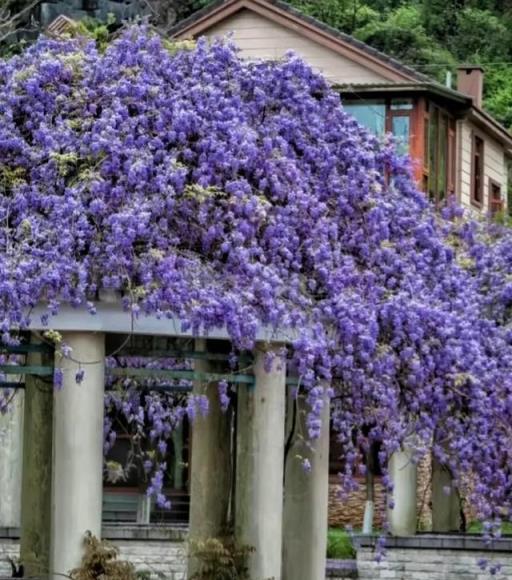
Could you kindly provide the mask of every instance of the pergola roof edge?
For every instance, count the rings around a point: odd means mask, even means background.
[[[136,316],[125,310],[120,303],[107,303],[95,302],[96,314],[89,313],[84,307],[74,308],[68,305],[62,305],[58,313],[49,316],[47,325],[43,324],[41,317],[49,314],[46,306],[40,305],[31,312],[29,330],[44,331],[50,329],[66,332],[101,332],[119,334],[153,335],[160,336],[206,338],[224,340],[231,340],[225,327],[214,328],[205,333],[198,336],[190,330],[182,330],[182,321],[177,318],[158,317],[154,315],[146,315],[142,313]],[[288,344],[297,338],[297,330],[285,329],[277,331],[268,327],[261,327],[256,334],[256,340],[260,342],[281,343]]]

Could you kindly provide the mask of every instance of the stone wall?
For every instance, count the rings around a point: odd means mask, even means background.
[[[328,519],[330,527],[337,527],[344,528],[351,525],[354,529],[361,529],[362,527],[366,497],[366,491],[364,479],[359,480],[359,488],[355,491],[350,493],[348,497],[340,497],[340,487],[335,476],[331,476],[329,487],[329,502]],[[375,483],[375,507],[374,511],[375,517],[374,523],[378,528],[382,521],[382,516],[385,505],[385,494],[382,485],[378,478]]]
[[[185,580],[187,564],[186,547],[186,530],[166,527],[167,526],[131,526],[121,525],[117,526],[104,526],[102,535],[120,549],[120,558],[133,563],[137,571],[147,572],[151,580]],[[8,559],[12,558],[16,560],[19,555],[19,530],[10,528],[0,529],[0,578],[11,575],[11,569]]]
[[[385,557],[380,563],[376,562],[374,549],[370,542],[363,540],[357,551],[357,560],[358,576],[360,580],[491,580],[506,580],[512,578],[512,539],[495,540],[493,548],[488,547],[479,537],[449,535],[443,536],[418,535],[414,537],[389,539]],[[489,570],[497,564],[501,564],[501,570],[492,577]],[[483,570],[479,564],[483,559],[489,563],[487,569]]]
[[[132,526],[121,525],[104,527],[102,535],[119,548],[121,558],[133,563],[138,572],[147,572],[150,580],[186,580],[187,557],[186,552],[186,530],[159,526]],[[11,577],[11,570],[9,559],[17,560],[19,553],[19,530],[11,528],[0,528],[0,580]],[[330,561],[327,566],[326,575],[329,579],[340,580],[346,580],[357,578],[357,571],[355,563],[347,561]]]
[[[342,528],[350,526],[357,530],[362,528],[366,496],[365,482],[362,477],[359,481],[359,488],[347,497],[340,497],[340,487],[335,476],[331,476],[329,486],[329,526]],[[431,458],[428,454],[418,465],[417,499],[418,521],[418,530],[425,531],[431,530],[432,521],[431,510]],[[374,525],[377,529],[381,527],[385,506],[385,492],[381,483],[380,478],[376,478],[375,485]]]
[[[11,576],[11,567],[8,559],[16,560],[19,555],[19,542],[17,539],[5,538],[0,538],[0,577],[7,577]]]

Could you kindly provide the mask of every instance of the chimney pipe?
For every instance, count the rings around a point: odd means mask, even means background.
[[[473,104],[478,107],[482,107],[483,91],[484,69],[478,65],[462,65],[457,68],[457,90],[460,92],[465,94],[473,99]]]

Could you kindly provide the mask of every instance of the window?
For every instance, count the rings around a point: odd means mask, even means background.
[[[471,203],[477,207],[481,207],[483,203],[483,178],[484,146],[484,142],[482,138],[475,134],[473,135],[472,150],[472,167],[471,190]]]
[[[388,131],[391,132],[397,141],[397,152],[406,156],[409,152],[410,133],[411,123],[411,114],[413,110],[413,102],[409,99],[404,99],[400,100],[396,99],[390,102],[388,109]]]
[[[495,217],[497,214],[503,210],[503,200],[501,192],[501,185],[496,181],[492,179],[489,179],[489,213],[491,217]]]
[[[428,194],[431,200],[438,204],[442,203],[446,197],[455,193],[455,121],[443,110],[430,102],[425,117],[424,148],[424,165],[423,188]]]
[[[397,147],[398,153],[405,155],[409,153],[409,145],[410,123],[410,116],[393,116],[391,122],[391,130],[392,134],[396,137],[398,142]]]
[[[386,113],[386,105],[384,101],[360,101],[356,102],[344,102],[344,107],[345,111],[353,116],[357,120],[359,124],[365,127],[375,134],[379,136],[384,134],[386,129],[385,125]]]
[[[356,102],[344,101],[344,109],[353,116],[360,124],[368,129],[377,136],[381,136],[388,132],[392,133],[397,139],[397,149],[399,153],[404,155],[409,153],[409,147],[411,127],[411,117],[414,107],[412,99],[394,99],[390,100],[361,100]]]

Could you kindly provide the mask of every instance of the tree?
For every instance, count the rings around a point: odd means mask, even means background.
[[[371,7],[367,4],[358,0],[292,0],[291,4],[302,12],[328,24],[333,27],[341,30],[350,34],[354,33],[357,29],[377,19],[379,14]]]
[[[31,32],[35,30],[35,26],[30,17],[33,9],[39,2],[39,0],[34,0],[30,2],[21,2],[18,0],[0,0],[0,44],[10,40],[12,36],[22,31]]]
[[[405,62],[413,65],[434,64],[444,64],[438,70],[432,69],[432,77],[439,73],[441,79],[446,70],[455,65],[454,57],[439,43],[435,41],[428,35],[423,23],[423,16],[421,10],[418,6],[402,6],[389,13],[387,18],[373,21],[357,31],[357,37],[372,46]]]

